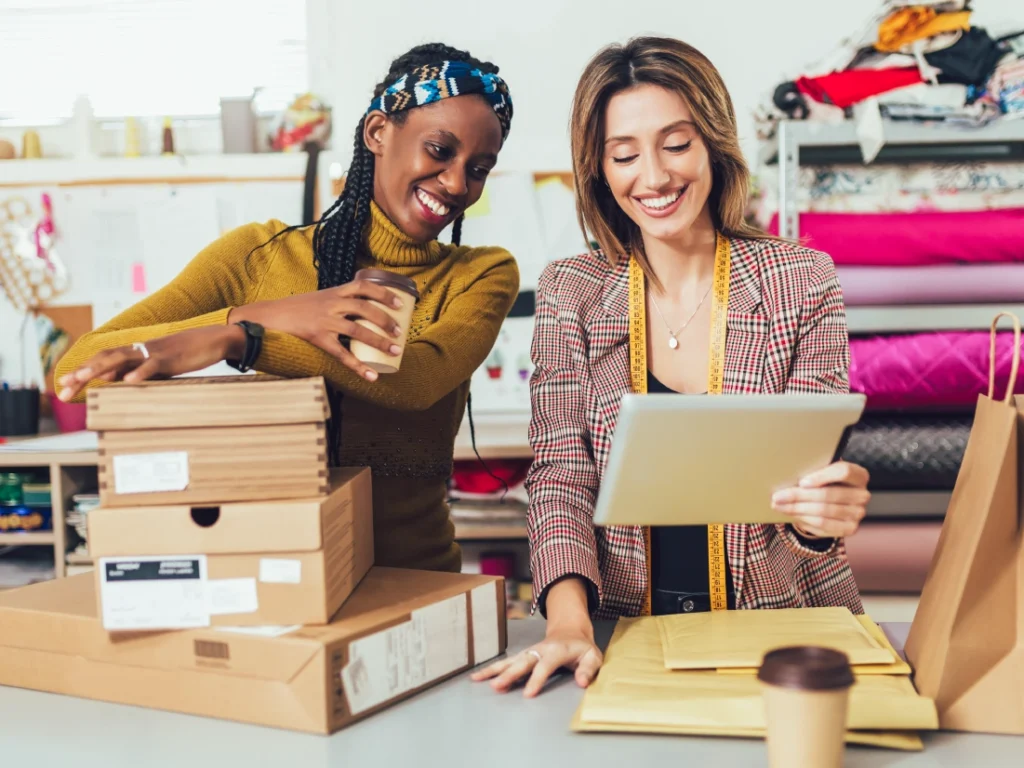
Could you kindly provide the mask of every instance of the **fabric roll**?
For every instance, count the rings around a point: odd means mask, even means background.
[[[844,539],[850,565],[859,589],[863,592],[912,594],[921,592],[941,533],[942,523],[937,520],[925,520],[910,522],[888,522],[864,520],[856,534]]]
[[[829,254],[837,265],[866,266],[915,266],[940,264],[1024,262],[1024,208],[960,212],[870,213],[807,213],[800,216],[800,240],[808,247]],[[770,224],[771,231],[778,232],[778,218],[776,214]]]
[[[875,410],[918,409],[952,407],[974,407],[979,394],[987,393],[989,365],[989,332],[936,332],[930,333],[855,338],[850,340],[851,362],[849,374],[851,391],[866,394],[868,408]],[[997,340],[996,367],[996,396],[1002,397],[1008,382],[1012,360],[1013,340],[1012,332],[999,332]],[[1024,393],[1024,375],[1017,377],[1015,393]]]
[[[877,415],[867,414],[856,427],[842,455],[844,460],[863,466],[870,474],[870,491],[898,490],[937,491],[953,490],[955,484],[971,429],[973,417],[969,415],[943,415],[921,414]]]
[[[983,264],[904,267],[843,266],[837,269],[846,306],[946,304],[1019,302],[1024,301],[1024,263],[1016,264]]]

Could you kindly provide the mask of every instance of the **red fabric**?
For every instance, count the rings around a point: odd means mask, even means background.
[[[872,70],[852,70],[834,73],[818,77],[801,77],[795,81],[797,89],[802,93],[820,103],[831,104],[843,108],[851,106],[870,97],[899,88],[923,82],[920,72],[916,67]]]
[[[525,478],[531,460],[494,460],[485,462],[495,477],[492,477],[478,461],[456,462],[452,478],[453,488],[465,493],[480,494],[491,494],[505,489],[498,478],[505,480],[509,487],[520,484]]]
[[[533,346],[536,369],[530,384],[532,407],[529,439],[536,455],[526,483],[529,495],[528,524],[534,592],[538,597],[557,578],[574,573],[590,581],[598,593],[597,619],[639,614],[647,585],[644,536],[640,527],[593,526],[594,506],[611,446],[622,395],[630,390],[628,261],[612,270],[601,257],[588,254],[551,263],[539,277]],[[723,396],[739,393],[840,393],[848,391],[849,347],[841,293],[834,266],[827,256],[785,243],[732,238]],[[737,606],[741,609],[847,605],[854,613],[864,612],[841,540],[827,553],[808,549],[785,525],[725,525],[726,552],[737,593]]]
[[[917,266],[947,264],[1024,262],[1024,207],[994,210],[947,212],[840,213],[813,212],[801,213],[799,219],[801,241],[806,246],[829,254],[838,266]],[[769,232],[778,233],[778,215],[769,224]]]

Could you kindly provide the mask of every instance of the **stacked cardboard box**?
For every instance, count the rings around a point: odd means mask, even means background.
[[[0,599],[0,683],[323,733],[328,733],[436,682],[501,653],[505,647],[504,585],[501,579],[373,568],[371,473],[365,468],[327,469],[325,427],[329,412],[323,379],[284,380],[247,376],[210,379],[185,379],[104,387],[89,393],[88,425],[99,433],[101,505],[87,517],[90,548],[96,563],[95,576],[74,577],[10,593]]]
[[[88,394],[88,425],[98,433],[101,507],[89,515],[89,534],[104,627],[109,631],[179,629],[216,625],[261,625],[324,624],[334,615],[372,565],[372,504],[369,469],[328,471],[325,432],[329,411],[322,378],[287,380],[242,376],[210,379],[187,378],[99,388]]]

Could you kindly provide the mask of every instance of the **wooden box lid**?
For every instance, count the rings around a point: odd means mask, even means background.
[[[133,384],[117,383],[90,389],[87,396],[87,427],[94,431],[294,424],[325,422],[331,416],[323,377],[288,379],[269,376],[242,375],[213,377],[184,377]]]

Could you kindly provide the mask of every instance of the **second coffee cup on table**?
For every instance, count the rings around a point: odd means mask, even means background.
[[[836,650],[813,646],[801,646],[776,649],[766,654],[758,673],[758,679],[762,682],[767,724],[767,747],[770,768],[841,768],[843,760],[849,691],[855,680],[846,655]]]
[[[408,335],[411,319],[419,293],[415,283],[409,278],[389,271],[376,269],[362,269],[355,274],[355,280],[363,280],[383,286],[398,296],[402,301],[402,306],[396,310],[393,306],[372,302],[395,320],[402,334],[392,342],[401,347],[402,351],[397,357],[352,338],[350,344],[350,350],[356,358],[378,373],[393,373],[399,371]],[[364,327],[384,336],[385,338],[393,339],[388,332],[365,320],[356,321]]]

